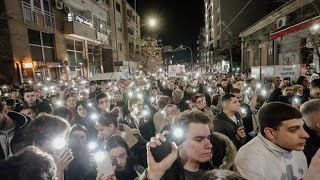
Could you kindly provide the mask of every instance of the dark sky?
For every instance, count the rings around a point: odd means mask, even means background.
[[[140,16],[142,24],[144,22],[150,17],[156,17],[159,21],[159,25],[155,31],[157,32],[162,40],[164,45],[172,45],[176,47],[182,44],[188,46],[196,47],[196,43],[199,32],[201,27],[204,26],[204,19],[203,21],[204,13],[204,7],[203,0],[136,0],[137,4],[137,11]],[[134,0],[127,0],[132,6],[134,9]],[[147,28],[145,25],[141,28]]]

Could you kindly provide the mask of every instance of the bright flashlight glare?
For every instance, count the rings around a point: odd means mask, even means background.
[[[97,119],[98,117],[98,115],[96,114],[92,114],[91,117],[91,119]]]
[[[193,89],[193,92],[196,92],[196,89]]]
[[[91,150],[93,150],[98,146],[97,143],[93,142],[91,142],[88,144],[88,148]]]
[[[44,87],[44,91],[48,91],[50,89],[48,87]]]
[[[106,157],[104,152],[100,151],[94,154],[94,159],[98,162],[100,162],[106,158],[104,157]]]
[[[63,149],[61,148],[65,147],[66,143],[65,139],[61,137],[57,137],[59,138],[54,139],[52,143],[52,146],[56,149]]]
[[[154,96],[153,98],[152,96],[150,99],[151,102],[154,102],[155,100]]]
[[[242,113],[246,113],[246,110],[242,108],[241,107],[241,111]]]
[[[185,77],[183,78],[185,81],[189,79],[188,78],[187,76],[183,76]]]
[[[143,95],[141,94],[137,94],[137,96],[139,99],[143,99]]]
[[[88,106],[91,107],[94,105],[92,103],[88,103]]]
[[[182,129],[178,128],[174,130],[174,136],[178,138],[181,138],[183,135],[183,133]]]
[[[261,84],[259,82],[257,85],[257,88],[261,88]]]
[[[208,88],[207,91],[210,92],[213,90],[210,88]]]
[[[32,84],[32,81],[30,80],[27,82],[30,84]]]
[[[144,116],[148,115],[150,113],[146,110],[144,110],[143,113]]]
[[[261,93],[263,96],[266,96],[267,94],[266,90],[262,90]]]
[[[52,79],[48,78],[47,77],[47,81],[50,81]]]
[[[61,106],[63,105],[63,102],[62,101],[58,101],[57,100],[56,105]]]
[[[293,102],[295,103],[299,103],[299,100],[296,98],[294,98]]]
[[[159,70],[159,72],[162,72],[163,71],[161,67]]]

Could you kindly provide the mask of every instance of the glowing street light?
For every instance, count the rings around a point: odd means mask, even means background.
[[[149,25],[152,27],[154,27],[157,23],[158,22],[154,19],[152,17],[149,21]]]
[[[318,31],[320,28],[320,24],[315,24],[310,28],[314,31]]]

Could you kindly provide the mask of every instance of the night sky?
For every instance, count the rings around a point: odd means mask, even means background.
[[[204,26],[204,4],[203,0],[188,0],[190,1],[182,0],[137,0],[137,11],[140,16],[142,23],[150,17],[156,17],[159,21],[159,26],[155,30],[159,36],[163,41],[163,45],[172,45],[176,47],[182,44],[188,46],[192,46],[195,50],[197,38],[201,27]],[[134,0],[127,0],[132,6],[134,9]],[[141,28],[147,28],[146,26]]]

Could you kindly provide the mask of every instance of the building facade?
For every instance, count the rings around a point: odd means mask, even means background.
[[[319,73],[319,59],[317,56],[317,47],[319,53],[319,48],[317,44],[320,39],[320,27],[320,16],[317,7],[320,7],[319,1],[315,0],[303,0],[305,1],[296,0],[288,2],[260,20],[240,34],[242,41],[242,69],[245,71],[249,71],[252,66],[288,65],[305,64],[308,66],[315,66],[315,68]]]
[[[115,0],[7,0],[3,0],[0,5],[1,14],[0,29],[1,33],[0,37],[1,45],[0,55],[2,67],[0,71],[0,79],[6,83],[15,82],[25,82],[29,80],[40,81],[54,79],[61,79],[66,80],[82,76],[90,78],[96,73],[119,71],[113,64],[117,61],[130,61],[130,53],[135,52],[139,50],[140,35],[140,18],[124,0],[119,1]],[[118,1],[114,5],[115,12],[113,13],[112,1]],[[129,19],[130,17],[139,23],[132,23]],[[123,64],[131,64],[131,61]],[[118,12],[120,3],[120,13]],[[133,32],[132,27],[136,27]]]
[[[205,57],[207,62],[212,65],[212,69],[219,71],[227,71],[233,68],[236,68],[240,66],[241,54],[241,42],[238,36],[242,31],[267,14],[281,4],[281,2],[255,0],[249,1],[220,0],[219,0],[204,0],[205,12],[204,16],[205,26],[204,32],[205,44]]]

